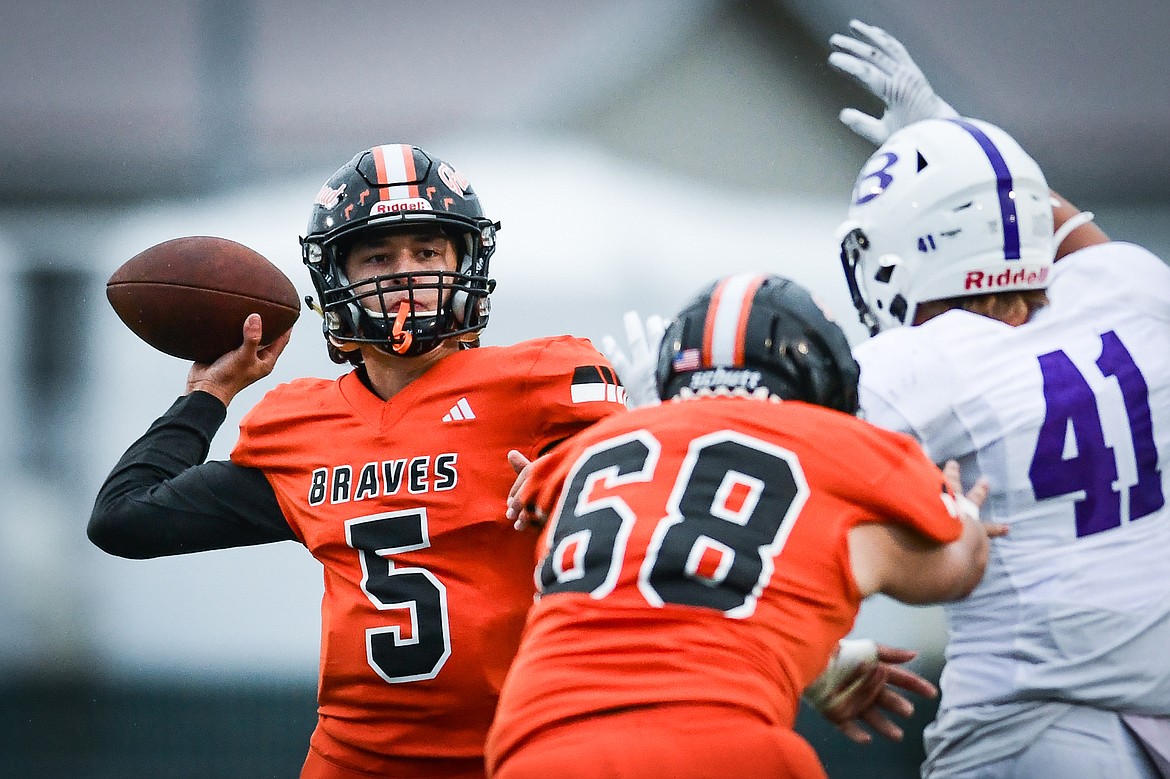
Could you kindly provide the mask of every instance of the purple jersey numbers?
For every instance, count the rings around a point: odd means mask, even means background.
[[[1064,352],[1059,350],[1038,356],[1043,382],[1046,411],[1028,475],[1037,499],[1047,499],[1081,491],[1085,495],[1074,503],[1077,537],[1094,534],[1120,526],[1122,522],[1121,495],[1113,486],[1119,475],[1113,448],[1106,444],[1096,397],[1086,379]],[[1128,489],[1128,516],[1132,521],[1154,512],[1165,505],[1145,379],[1116,333],[1110,330],[1102,335],[1102,352],[1096,363],[1103,376],[1115,378],[1121,391],[1129,424],[1137,481]],[[1066,439],[1071,425],[1075,454],[1066,457]]]

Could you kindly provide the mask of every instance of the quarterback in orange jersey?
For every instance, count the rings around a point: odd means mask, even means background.
[[[487,272],[499,225],[485,217],[470,183],[447,163],[409,145],[386,145],[363,151],[331,178],[317,197],[302,250],[318,296],[330,356],[355,368],[338,380],[302,379],[274,388],[245,417],[230,462],[205,462],[209,444],[236,393],[270,373],[289,336],[262,348],[259,316],[244,323],[244,346],[210,364],[192,365],[186,393],[125,453],[100,490],[89,525],[90,539],[112,555],[145,558],[289,540],[303,543],[324,568],[318,722],[301,775],[307,779],[374,777],[484,777],[484,741],[534,593],[531,569],[538,532],[516,532],[503,516],[514,474],[507,460],[510,449],[535,458],[578,431],[624,409],[624,394],[607,360],[586,341],[568,337],[533,340],[513,346],[474,348],[489,316],[488,296],[496,285]]]
[[[961,598],[977,584],[987,559],[989,541],[975,510],[986,486],[957,499],[947,478],[909,437],[878,429],[856,418],[858,370],[842,332],[799,285],[780,277],[744,274],[726,277],[703,292],[669,325],[661,346],[657,374],[659,394],[669,402],[601,421],[535,464],[518,497],[533,515],[547,515],[535,574],[540,593],[504,689],[488,745],[488,771],[498,779],[625,777],[820,777],[825,773],[814,751],[793,729],[800,696],[819,674],[853,623],[862,599],[878,591],[912,604]]]

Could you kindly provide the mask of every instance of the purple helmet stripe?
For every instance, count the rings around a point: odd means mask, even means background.
[[[1018,218],[1015,202],[1011,195],[1013,188],[1012,176],[1002,155],[994,143],[980,128],[969,122],[957,118],[952,121],[968,132],[980,146],[986,155],[997,178],[997,188],[1004,234],[1004,255],[1007,260],[1020,259],[1021,251]]]

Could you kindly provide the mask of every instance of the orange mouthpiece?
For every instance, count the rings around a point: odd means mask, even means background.
[[[411,346],[413,339],[412,333],[404,331],[404,326],[406,319],[410,312],[410,304],[405,300],[400,303],[394,322],[390,338],[392,350],[399,355],[404,354]]]

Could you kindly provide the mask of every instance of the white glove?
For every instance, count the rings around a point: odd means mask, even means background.
[[[628,407],[633,408],[660,404],[657,390],[656,377],[658,350],[666,328],[666,321],[658,315],[647,316],[644,323],[637,311],[629,311],[623,316],[629,351],[628,355],[620,348],[614,338],[608,335],[602,337],[601,350],[609,359],[625,387]]]
[[[958,118],[959,114],[935,93],[922,72],[898,40],[880,28],[865,24],[855,19],[849,23],[855,37],[839,34],[831,35],[830,44],[835,50],[829,57],[829,64],[857,81],[887,105],[881,120],[852,108],[842,109],[839,119],[854,132],[876,145],[881,145],[894,132],[917,121],[935,118]]]
[[[804,692],[804,697],[816,710],[821,711],[831,708],[850,695],[867,680],[869,673],[864,674],[844,687],[840,687],[860,666],[869,665],[876,669],[878,665],[878,648],[876,642],[868,639],[840,639],[838,650],[830,660],[827,667]]]

